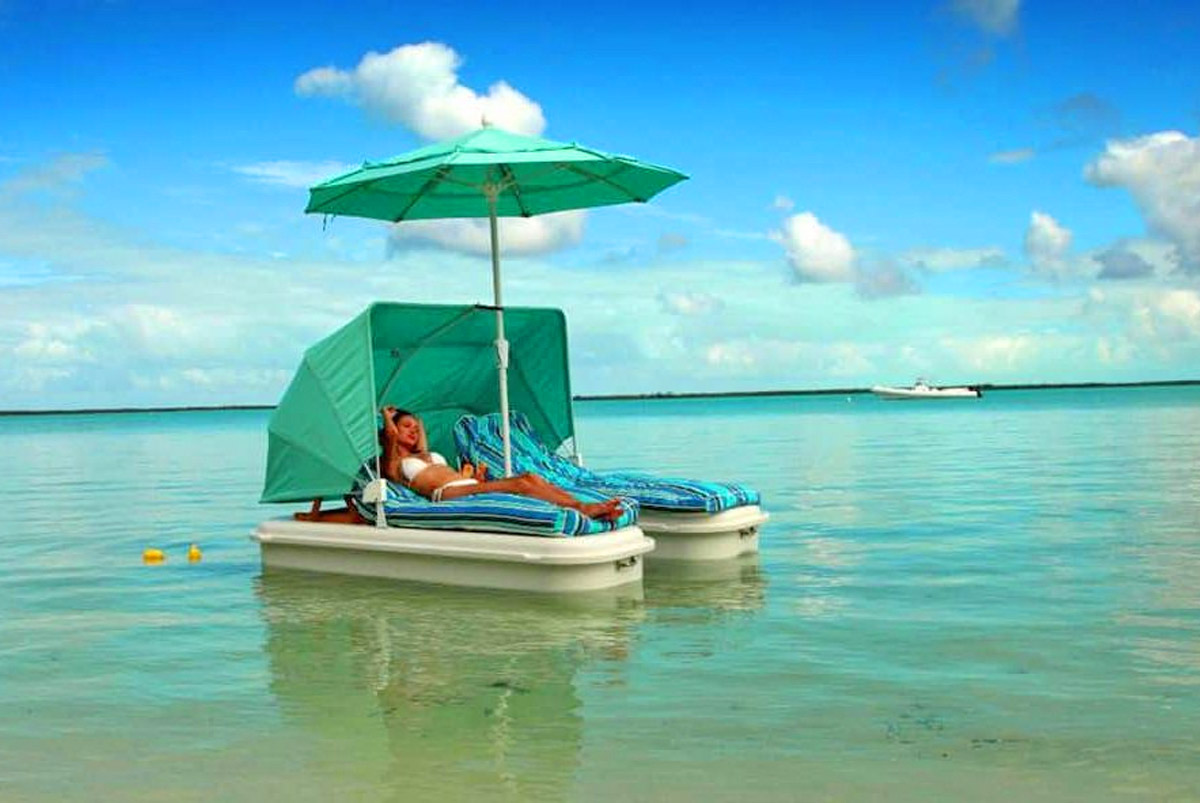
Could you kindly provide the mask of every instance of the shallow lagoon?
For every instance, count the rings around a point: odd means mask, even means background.
[[[574,601],[285,573],[262,576],[249,528],[272,511],[256,505],[265,448],[265,411],[0,418],[0,784],[3,800],[661,800],[930,799],[1126,800],[1200,798],[1200,387],[995,392],[980,401],[904,404],[858,396],[580,403],[577,422],[588,464],[741,479],[762,488],[772,514],[758,557],[690,571],[648,566],[642,600],[605,597]],[[142,566],[139,554],[148,545],[168,550],[165,565]],[[183,559],[192,541],[205,551],[199,564]]]

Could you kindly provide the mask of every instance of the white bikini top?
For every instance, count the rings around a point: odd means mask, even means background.
[[[447,465],[446,461],[440,453],[431,452],[429,461],[413,456],[403,458],[401,465],[401,471],[405,479],[411,483],[423,471],[432,465]]]

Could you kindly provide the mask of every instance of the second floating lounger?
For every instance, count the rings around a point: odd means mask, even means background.
[[[513,474],[535,473],[566,489],[635,499],[640,507],[638,522],[644,532],[654,539],[656,547],[648,559],[713,560],[730,558],[757,551],[759,529],[769,516],[761,509],[759,492],[740,484],[657,477],[649,474],[629,472],[593,472],[548,449],[536,435],[526,416],[514,410],[510,419]],[[493,476],[503,475],[503,449],[499,414],[462,417],[454,428],[454,438],[461,461],[486,464]]]

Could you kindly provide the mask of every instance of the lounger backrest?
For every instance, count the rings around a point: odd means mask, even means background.
[[[543,444],[525,415],[517,410],[510,413],[510,437],[513,474],[532,473],[537,474],[554,483],[570,487],[591,485],[597,479],[592,472],[551,451]],[[494,413],[484,416],[463,416],[454,427],[454,436],[460,459],[467,462],[486,464],[492,476],[502,476],[504,466],[503,443],[500,414]]]

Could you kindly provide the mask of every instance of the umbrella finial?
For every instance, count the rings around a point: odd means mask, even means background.
[[[486,112],[481,114],[481,128],[489,128],[492,126],[492,122],[488,118]]]

